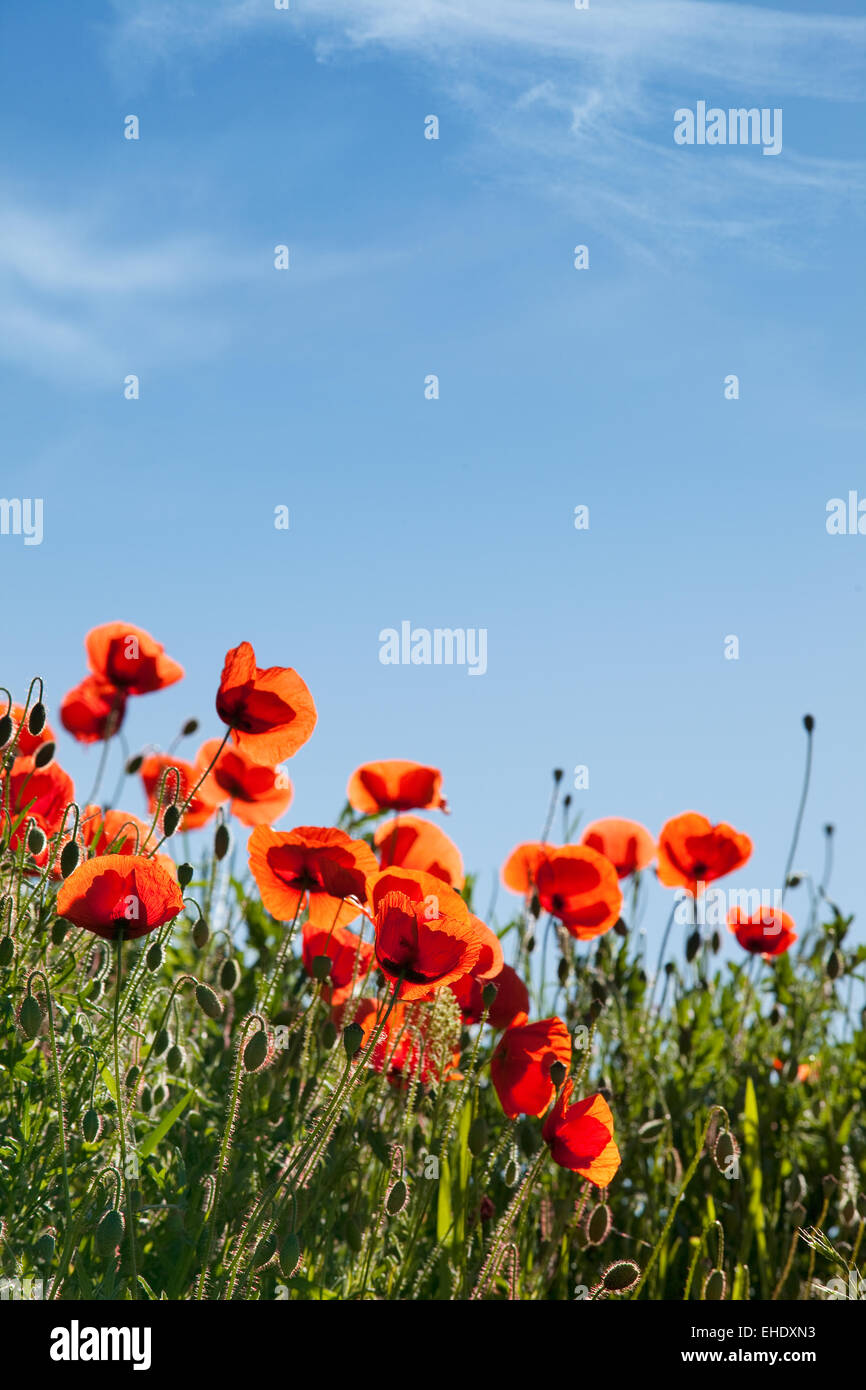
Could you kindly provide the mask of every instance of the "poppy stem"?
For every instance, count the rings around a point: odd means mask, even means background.
[[[94,802],[105,771],[110,741],[116,731],[116,716],[119,706],[118,692],[116,693],[106,722],[101,752],[94,783],[84,805]]]
[[[803,785],[790,849],[783,877],[781,900],[782,905],[788,886],[788,881],[797,847],[810,783],[813,743],[813,726],[806,722],[807,742],[807,750]]]
[[[215,765],[227,744],[232,732],[232,728],[228,727],[224,736],[212,759],[188,794],[179,810],[179,818],[178,825],[182,825],[184,816],[199,790]],[[149,853],[151,857],[156,854],[167,836],[163,835],[159,841]]]
[[[651,983],[647,1009],[648,1016],[652,1011],[656,985],[662,971],[665,952],[676,912],[677,902],[673,906],[663,935],[654,977]]]
[[[132,1299],[136,1302],[138,1282],[134,1214],[130,1178],[127,1160],[127,1146],[125,1105],[123,1095],[123,1082],[120,1066],[119,1037],[119,1014],[121,991],[123,928],[119,926],[117,939],[113,1031],[113,1040],[116,1098],[121,1159],[121,1171],[125,1198],[132,1279]]]

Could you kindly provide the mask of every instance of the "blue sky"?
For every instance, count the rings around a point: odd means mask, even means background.
[[[119,618],[147,627],[188,670],[183,685],[131,705],[127,739],[166,745],[189,714],[219,733],[212,700],[225,649],[249,638],[262,664],[293,664],[314,692],[320,725],[290,767],[297,797],[283,824],[328,823],[341,807],[348,774],[361,761],[402,756],[441,765],[454,814],[444,823],[481,879],[480,909],[506,852],[542,829],[551,767],[589,766],[590,790],[573,793],[583,817],[632,815],[656,831],[667,817],[692,808],[750,833],[756,854],[737,884],[771,889],[779,883],[799,794],[806,710],[817,717],[815,775],[796,867],[821,872],[823,822],[837,825],[833,896],[863,924],[864,536],[827,536],[826,502],[866,486],[863,464],[863,87],[866,23],[853,0],[825,9],[673,0],[594,0],[583,14],[563,0],[322,0],[279,13],[268,0],[139,2],[41,12],[20,5],[0,19],[0,404],[5,430],[2,495],[44,498],[44,543],[0,535],[4,682],[20,694],[38,670],[53,705],[84,674],[83,635],[93,624]],[[783,108],[784,151],[675,146],[673,112],[697,104]],[[416,626],[488,629],[488,671],[380,665],[378,633],[407,619]],[[59,757],[86,794],[96,757],[64,737]],[[645,925],[657,940],[667,899],[657,890]],[[274,245],[290,245],[291,271],[273,270]],[[123,399],[126,374],[140,375],[141,399]],[[590,270],[572,268],[577,243],[590,246]],[[575,505],[590,506],[590,530],[573,529]],[[139,115],[141,139],[122,138],[127,114]],[[723,399],[727,374],[740,376],[740,400]],[[277,505],[290,507],[290,531],[273,528]],[[424,140],[426,115],[439,116],[440,140]],[[427,374],[439,375],[440,399],[424,400]],[[723,659],[727,635],[739,636],[740,660]]]

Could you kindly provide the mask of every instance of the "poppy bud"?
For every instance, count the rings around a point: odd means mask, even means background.
[[[127,1090],[133,1090],[136,1086],[138,1082],[140,1074],[140,1069],[136,1064],[129,1068],[125,1078],[125,1085]]]
[[[74,840],[70,840],[64,846],[60,858],[60,866],[61,874],[64,879],[68,878],[74,871],[77,867],[80,859],[80,852],[78,843]]]
[[[193,942],[197,948],[202,949],[207,943],[210,937],[210,933],[208,925],[204,918],[199,918],[193,927],[192,932]]]
[[[153,1107],[153,1098],[151,1088],[145,1084],[138,1099],[138,1103],[140,1108],[145,1114],[149,1114]]]
[[[489,1129],[485,1116],[479,1115],[471,1124],[468,1135],[468,1148],[475,1157],[484,1151],[488,1143]]]
[[[631,1260],[621,1260],[613,1263],[605,1270],[602,1279],[602,1287],[609,1292],[624,1293],[630,1291],[636,1284],[640,1276],[640,1267]]]
[[[52,762],[55,754],[55,744],[51,740],[40,745],[36,750],[34,754],[34,764],[35,768],[40,769],[44,768]]]
[[[0,718],[0,748],[5,748],[12,738],[14,727],[11,715],[7,714]]]
[[[30,711],[28,721],[28,730],[31,735],[38,736],[42,731],[46,722],[46,712],[44,704],[40,701],[34,704]]]
[[[619,936],[623,938],[628,935],[628,926],[622,918],[619,918],[613,928],[614,932]]]
[[[61,919],[57,919],[53,925],[51,933],[52,944],[60,945],[67,934],[69,924]]]
[[[689,935],[686,945],[686,960],[690,963],[696,958],[701,946],[701,935],[699,930],[695,930]]]
[[[791,875],[787,880],[787,887],[794,888],[799,887],[802,878],[798,875]]]
[[[713,1161],[720,1172],[725,1173],[730,1166],[739,1156],[740,1151],[738,1142],[731,1132],[724,1130],[719,1133],[713,1149]]]
[[[343,1030],[343,1044],[347,1057],[351,1058],[355,1056],[361,1048],[364,1036],[362,1027],[354,1021]]]
[[[178,866],[177,873],[178,882],[181,890],[185,890],[191,882],[194,876],[194,869],[192,864],[184,863]]]
[[[483,987],[481,993],[483,1007],[487,1009],[491,1008],[498,994],[498,987],[493,983],[488,981]]]
[[[37,856],[42,853],[46,846],[47,842],[45,834],[38,825],[32,824],[27,837],[27,845],[28,849],[32,855]]]
[[[398,1179],[389,1192],[386,1201],[386,1209],[389,1215],[396,1215],[404,1209],[408,1202],[408,1188],[406,1182],[402,1179]]]
[[[519,1175],[519,1167],[515,1157],[511,1157],[506,1165],[503,1176],[503,1180],[506,1186],[510,1188],[517,1183]]]
[[[87,1143],[95,1143],[98,1138],[101,1131],[101,1119],[97,1110],[92,1107],[85,1112],[82,1121],[82,1131],[83,1137]]]
[[[318,955],[312,959],[311,971],[313,978],[318,981],[325,981],[329,976],[331,971],[332,963],[330,957],[326,955]]]
[[[166,838],[173,836],[180,822],[180,811],[176,805],[169,805],[165,812],[163,820],[163,833]]]
[[[114,1209],[110,1209],[104,1213],[97,1226],[95,1234],[95,1242],[97,1250],[104,1255],[111,1255],[123,1241],[125,1227],[123,1218],[120,1212]]]
[[[146,954],[146,965],[149,970],[153,972],[159,969],[163,963],[164,959],[164,950],[162,944],[156,940],[149,948]]]
[[[667,1124],[667,1119],[664,1117],[650,1120],[641,1125],[638,1131],[638,1137],[641,1142],[650,1143],[654,1141],[660,1134]]]
[[[276,1252],[277,1246],[277,1233],[273,1230],[260,1239],[255,1249],[252,1260],[252,1267],[257,1270],[262,1268],[270,1262]]]
[[[182,736],[187,737],[192,735],[199,729],[199,722],[196,718],[192,718],[187,720],[181,731]]]
[[[562,956],[559,961],[557,968],[557,975],[559,983],[564,986],[568,981],[570,974],[570,964],[566,957]]]
[[[0,967],[7,967],[11,965],[14,959],[14,943],[12,938],[7,933],[0,941]]]
[[[718,930],[714,930],[711,939],[711,948],[713,953],[716,954],[721,950],[721,936]]]
[[[323,1047],[329,1050],[335,1045],[337,1038],[337,1030],[335,1024],[330,1020],[326,1020],[321,1030],[321,1042]]]
[[[163,1083],[159,1083],[153,1088],[152,1099],[154,1106],[159,1106],[163,1104],[167,1097],[168,1092],[166,1087]]]
[[[19,1014],[19,1023],[28,1040],[36,1037],[42,1025],[42,1010],[37,999],[29,992],[23,1000]]]
[[[290,1232],[286,1237],[279,1251],[278,1263],[283,1277],[291,1278],[297,1270],[300,1262],[300,1248],[298,1238],[294,1232]]]
[[[708,1301],[724,1300],[726,1289],[726,1277],[724,1271],[715,1268],[707,1276],[703,1284],[702,1297]]]
[[[265,1064],[268,1058],[269,1048],[268,1036],[264,1029],[260,1029],[251,1036],[244,1047],[243,1062],[246,1071],[253,1072],[260,1070]]]
[[[769,1019],[771,1025],[776,1026],[779,1024],[782,1018],[782,1013],[778,1005],[775,1003],[771,1011],[770,1010]]]
[[[829,957],[826,968],[827,977],[831,980],[835,980],[843,973],[844,967],[844,961],[839,951],[834,950]]]
[[[804,727],[808,733],[812,732],[815,726],[815,722],[814,717],[810,714],[806,714],[803,718],[803,723]]]
[[[232,958],[226,958],[221,966],[219,979],[221,988],[225,991],[230,993],[234,991],[241,979],[241,970],[236,960]]]
[[[214,991],[207,985],[200,983],[195,987],[195,996],[200,1008],[209,1017],[215,1020],[220,1020],[223,1012],[222,1007]]]
[[[529,909],[530,916],[536,919],[539,917],[541,909],[540,900],[537,892],[534,892],[531,899]]]
[[[166,1057],[166,1065],[171,1072],[177,1072],[183,1069],[185,1061],[185,1055],[183,1049],[176,1043],[169,1048]]]
[[[590,1026],[596,1022],[602,1011],[603,1005],[599,999],[593,999],[590,1003],[587,1013],[588,1022]]]
[[[562,768],[558,768],[553,770],[553,777],[554,783],[558,785],[561,781],[564,774]]]
[[[54,1234],[50,1231],[46,1231],[40,1236],[35,1245],[35,1253],[37,1260],[44,1262],[50,1262],[53,1258],[56,1244]]]
[[[228,826],[224,824],[217,825],[214,837],[214,855],[217,861],[221,861],[225,857],[229,850],[231,841]]]
[[[549,1067],[549,1073],[550,1079],[554,1086],[558,1089],[562,1086],[567,1074],[567,1070],[564,1064],[559,1060],[554,1060]]]
[[[127,775],[134,775],[139,772],[143,762],[143,754],[138,754],[129,759],[126,765],[125,770]]]
[[[601,1245],[607,1238],[610,1232],[612,1223],[612,1215],[610,1207],[605,1203],[598,1205],[591,1210],[587,1218],[586,1225],[587,1244],[592,1245]]]
[[[355,1218],[350,1216],[346,1219],[345,1228],[345,1234],[346,1242],[353,1253],[360,1253],[363,1243],[363,1238],[360,1226]]]
[[[163,1026],[156,1034],[153,1045],[153,1052],[155,1056],[159,1056],[166,1051],[170,1042],[169,1033]]]

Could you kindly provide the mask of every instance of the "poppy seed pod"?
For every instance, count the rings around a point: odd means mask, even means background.
[[[53,760],[55,753],[55,745],[53,741],[47,741],[39,746],[34,753],[34,764],[37,769],[41,769],[47,767]]]
[[[28,720],[28,730],[31,735],[38,736],[42,731],[46,722],[46,711],[43,703],[39,700],[31,709]]]
[[[196,1000],[203,1012],[212,1019],[217,1020],[221,1019],[223,1012],[222,1007],[214,991],[206,984],[198,983],[195,989]]]

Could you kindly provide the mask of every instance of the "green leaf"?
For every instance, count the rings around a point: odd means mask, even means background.
[[[148,1158],[162,1140],[179,1117],[193,1096],[193,1090],[188,1090],[181,1099],[162,1119],[159,1124],[144,1140],[141,1144],[139,1150],[141,1157]]]

